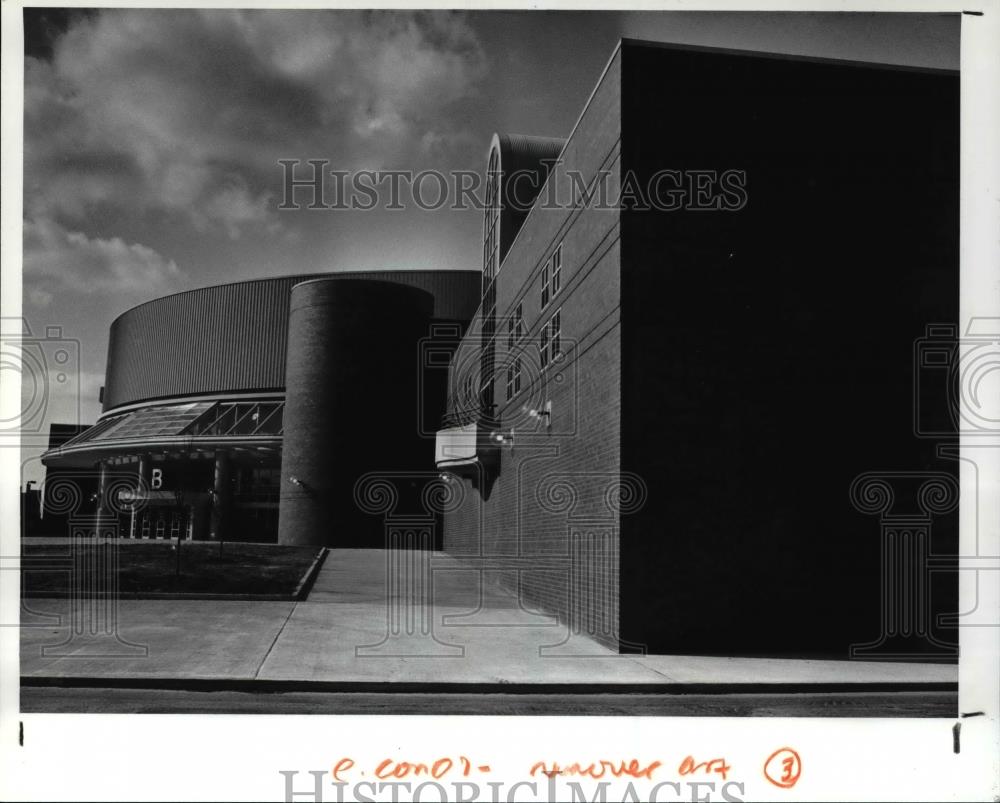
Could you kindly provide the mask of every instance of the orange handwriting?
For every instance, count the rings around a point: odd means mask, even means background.
[[[343,780],[340,776],[340,772],[349,770],[353,767],[355,762],[351,759],[347,757],[343,757],[333,766],[332,775],[333,779],[338,782],[343,782]]]
[[[530,773],[533,777],[539,772],[550,778],[559,775],[576,775],[598,779],[609,773],[615,777],[629,776],[635,778],[643,778],[652,779],[654,771],[662,764],[656,760],[644,768],[636,758],[627,762],[621,761],[616,764],[610,761],[602,760],[585,765],[575,763],[561,767],[558,763],[554,762],[549,766],[543,761],[536,762],[531,768]]]
[[[429,776],[435,779],[440,779],[454,770],[465,777],[478,773],[490,773],[492,768],[487,764],[475,764],[464,755],[459,755],[456,760],[446,756],[439,758],[431,763],[403,761],[397,761],[387,758],[377,765],[374,772],[375,777],[381,780],[423,776]],[[343,783],[347,780],[341,775],[357,765],[351,757],[342,757],[332,767],[332,777],[335,782]],[[362,777],[367,773],[361,770]]]
[[[416,777],[423,775],[429,775],[436,780],[445,776],[456,766],[455,761],[449,757],[441,757],[429,765],[425,763],[401,761],[397,762],[387,758],[378,765],[375,770],[375,775],[378,779]],[[474,766],[466,756],[457,756],[462,776],[468,777],[474,768],[483,774],[491,771],[490,765],[484,765]]]
[[[681,762],[678,772],[682,776],[692,774],[703,770],[706,774],[714,772],[721,775],[723,779],[727,779],[727,774],[731,767],[726,762],[724,758],[714,758],[710,760],[696,763],[693,757],[689,755]]]
[[[783,747],[773,752],[764,763],[764,774],[768,781],[780,788],[791,788],[796,784],[801,774],[802,764],[799,754],[793,749],[789,747]]]

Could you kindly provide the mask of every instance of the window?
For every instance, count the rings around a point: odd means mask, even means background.
[[[552,317],[541,327],[539,343],[539,356],[540,368],[545,369],[550,362],[554,362],[561,356],[561,310],[555,312]]]
[[[499,160],[499,151],[495,148],[490,154],[488,163],[486,193],[486,201],[484,213],[483,284],[484,291],[492,281],[499,269],[500,169]]]
[[[518,304],[511,316],[508,318],[507,341],[507,345],[508,349],[512,349],[521,339],[524,333],[523,316],[523,302]]]
[[[552,259],[552,266],[550,282],[551,284],[551,297],[554,298],[559,292],[561,284],[561,242],[553,254]]]
[[[182,433],[197,436],[279,435],[283,432],[284,402],[260,402],[238,403],[218,402]]]
[[[497,322],[494,309],[483,321],[481,335],[483,345],[481,350],[479,368],[479,406],[488,413],[494,406],[495,381],[499,373],[496,366],[496,354]]]
[[[559,293],[561,286],[561,253],[562,243],[560,243],[542,269],[541,276],[541,308],[544,309],[555,296]]]
[[[508,400],[514,397],[521,389],[522,362],[520,355],[508,363],[506,378],[506,396]]]

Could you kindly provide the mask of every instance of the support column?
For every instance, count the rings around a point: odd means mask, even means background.
[[[210,495],[206,493],[198,495],[191,505],[192,527],[191,525],[192,536],[192,540],[200,541],[209,539],[211,530],[212,503]]]
[[[134,502],[131,507],[129,533],[129,538],[134,539],[139,537],[137,508],[141,506],[135,503],[146,494],[149,488],[150,454],[144,454],[139,456],[139,460],[136,478],[134,496]]]
[[[210,539],[214,541],[225,540],[228,534],[227,529],[231,504],[231,461],[229,453],[219,450],[215,456],[214,480],[213,489],[213,502],[211,514]]]

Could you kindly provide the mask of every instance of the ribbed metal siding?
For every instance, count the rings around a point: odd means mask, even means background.
[[[532,186],[536,196],[541,191],[547,176],[566,143],[565,139],[506,134],[496,134],[494,143],[500,150],[499,168],[503,176],[502,203],[499,244],[499,255],[501,264],[530,209],[527,197],[514,197],[512,183],[516,177],[525,172],[536,175],[538,179]],[[518,193],[523,193],[528,185],[523,180],[515,182]]]
[[[414,286],[431,293],[435,299],[435,319],[468,321],[475,312],[479,294],[479,271],[370,271],[290,276],[211,287],[173,295],[138,306],[121,315],[111,325],[103,410],[142,400],[220,392],[280,390],[284,387],[289,299],[293,285],[312,278],[376,279]]]

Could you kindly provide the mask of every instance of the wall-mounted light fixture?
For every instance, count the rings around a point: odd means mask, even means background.
[[[529,409],[529,417],[542,420],[546,428],[551,428],[551,416],[552,404],[551,400],[547,400],[543,408],[539,409]]]
[[[506,446],[509,448],[513,448],[514,442],[514,432],[512,428],[508,432],[498,431],[490,432],[490,440],[497,444],[499,446]]]

